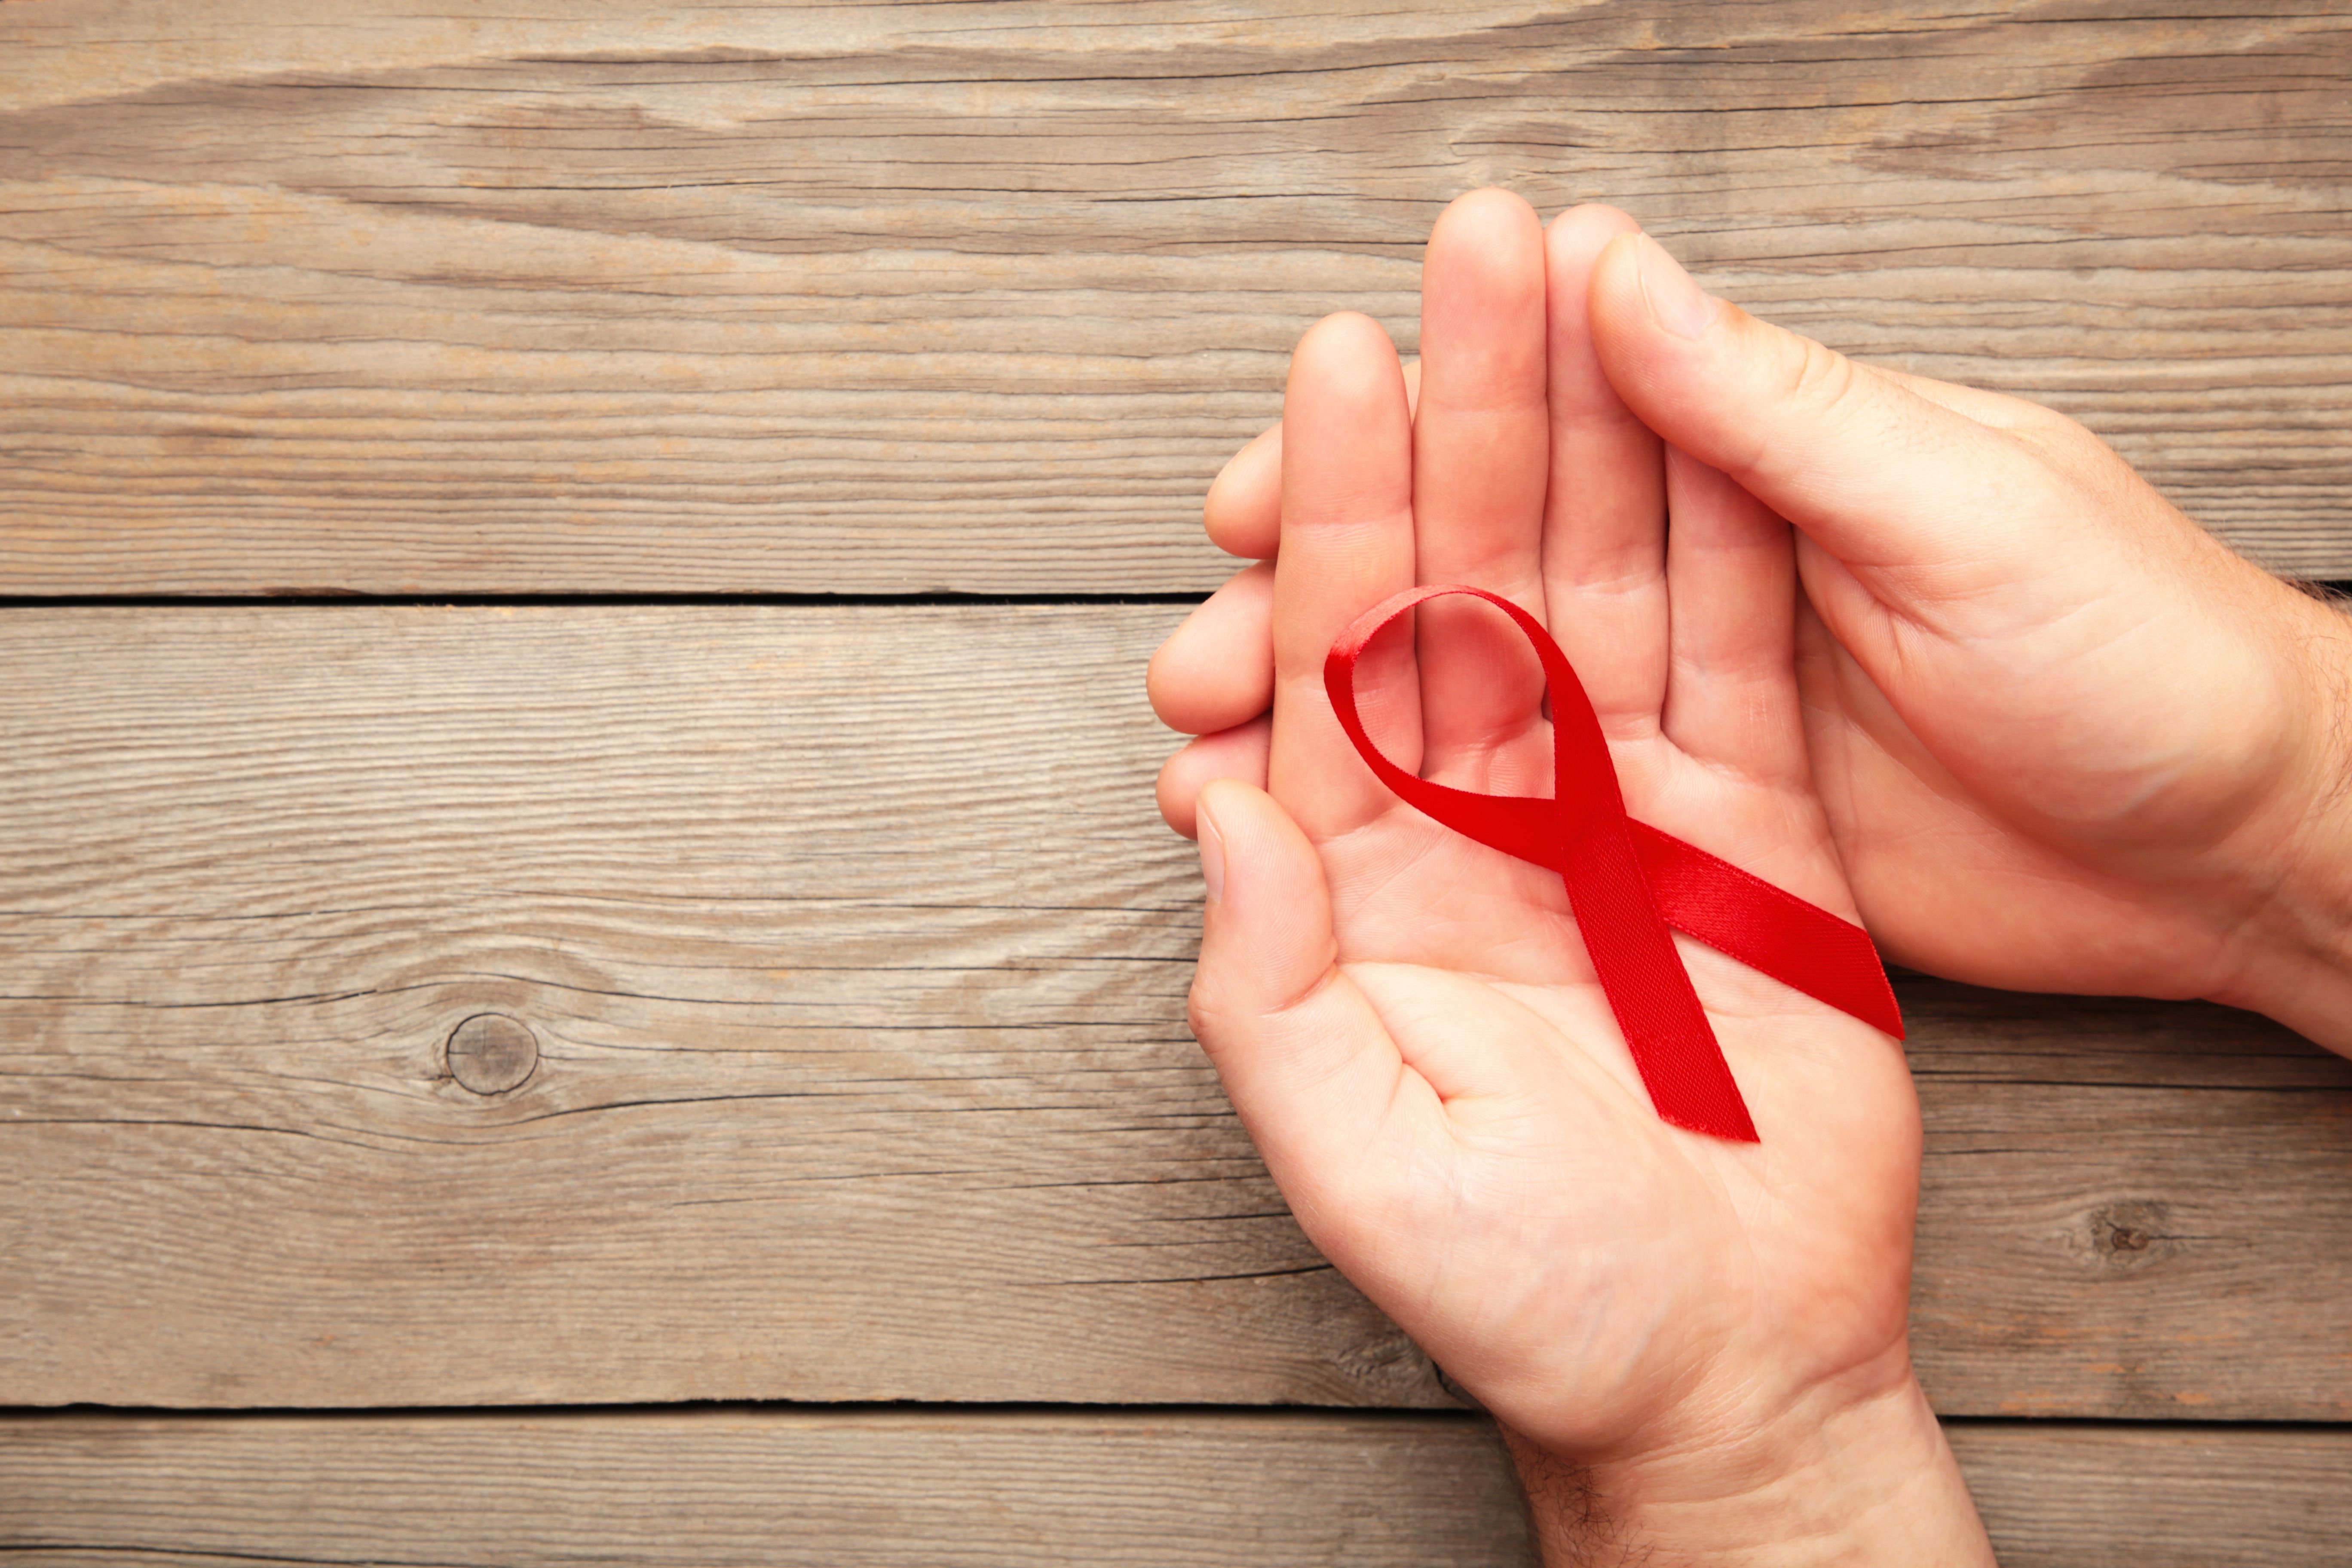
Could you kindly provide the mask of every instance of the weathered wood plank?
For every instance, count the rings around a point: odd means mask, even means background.
[[[169,1558],[177,1563],[579,1564],[972,1568],[1052,1563],[1266,1565],[1359,1564],[1475,1568],[1533,1563],[1521,1507],[1501,1446],[1483,1421],[1447,1415],[719,1412],[161,1419],[77,1415],[0,1419],[0,1553],[58,1564]]]
[[[145,1560],[159,1552],[193,1563],[398,1562],[646,1564],[988,1565],[1033,1563],[1517,1564],[1533,1561],[1507,1461],[1482,1421],[1437,1415],[840,1412],[716,1410],[405,1415],[176,1417],[76,1414],[0,1418],[0,1548],[15,1560],[65,1563]],[[1949,1434],[2005,1568],[2318,1568],[2341,1563],[2352,1529],[2342,1501],[2352,1482],[2352,1432],[1996,1423],[1955,1424]]]
[[[1929,1142],[1914,1289],[1915,1345],[1923,1377],[1944,1409],[1974,1413],[2340,1419],[2352,1413],[2352,1317],[2331,1251],[2352,1236],[2352,1065],[2255,1018],[2218,1008],[2121,1000],[2034,998],[1912,980],[1902,986]]]
[[[2330,0],[2145,9],[2114,0],[1927,16],[1909,6],[1459,5],[1344,15],[1304,5],[1236,21],[1223,5],[739,6],[657,16],[604,0],[534,0],[463,17],[403,0],[215,5],[176,16],[164,46],[151,8],[100,0],[0,7],[0,593],[1198,590],[1226,570],[1194,526],[1199,496],[1224,455],[1276,412],[1284,356],[1308,321],[1341,306],[1373,311],[1411,345],[1421,237],[1444,200],[1482,181],[1513,184],[1548,209],[1597,195],[1629,205],[1726,292],[1853,352],[2043,398],[2091,422],[2202,521],[2283,570],[2352,576],[2341,499],[2352,479],[2352,254],[2346,246],[2352,25]]]
[[[1156,824],[1149,781],[1162,751],[1136,671],[1180,609],[351,608],[9,611],[0,624],[0,1403],[331,1405],[787,1398],[1441,1405],[1429,1364],[1316,1257],[1285,1211],[1183,1026],[1198,895],[1191,851]],[[1998,996],[1906,981],[1930,1141],[1916,1303],[1920,1364],[1950,1413],[2335,1418],[2352,1411],[2352,1066],[2251,1018],[2210,1008]],[[452,1076],[446,1041],[486,1013],[521,1021],[537,1055],[478,1027],[458,1061],[478,1094]]]
[[[2279,1430],[1993,1422],[1948,1425],[1947,1430],[2004,1568],[2325,1568],[2344,1563],[2352,1545],[2352,1432],[2323,1429]]]

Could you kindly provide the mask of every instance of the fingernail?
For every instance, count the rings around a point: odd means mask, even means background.
[[[1638,272],[1646,303],[1654,322],[1665,331],[1696,342],[1705,335],[1716,313],[1716,301],[1706,295],[1666,250],[1644,234],[1638,242]]]
[[[1207,902],[1221,902],[1224,876],[1224,844],[1210,813],[1203,806],[1196,808],[1196,831]]]

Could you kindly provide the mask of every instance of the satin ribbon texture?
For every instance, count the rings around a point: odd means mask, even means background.
[[[1340,724],[1372,771],[1401,798],[1441,824],[1494,848],[1560,872],[1586,947],[1656,1111],[1668,1123],[1730,1141],[1759,1142],[1753,1121],[1669,933],[1670,926],[1900,1040],[1903,1022],[1878,955],[1864,931],[1694,846],[1627,816],[1614,766],[1590,700],[1563,652],[1532,615],[1496,595],[1465,585],[1434,585],[1401,592],[1356,618],[1336,639],[1325,662],[1325,685]],[[1379,752],[1363,727],[1354,695],[1354,668],[1368,644],[1388,623],[1430,599],[1455,594],[1477,597],[1507,614],[1535,647],[1549,683],[1553,720],[1555,795],[1550,798],[1483,795],[1430,783],[1395,765]]]

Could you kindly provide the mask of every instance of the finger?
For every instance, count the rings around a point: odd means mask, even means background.
[[[1588,204],[1555,218],[1546,236],[1549,416],[1549,475],[1541,544],[1548,626],[1578,672],[1607,735],[1625,740],[1654,734],[1666,689],[1668,605],[1664,556],[1666,514],[1660,442],[1626,407],[1601,371],[1590,326],[1586,298],[1593,265],[1612,239],[1640,231],[1632,217],[1607,206]]]
[[[1282,426],[1277,422],[1244,446],[1226,464],[1212,482],[1203,503],[1203,525],[1212,542],[1229,554],[1262,560],[1273,557],[1279,544]]]
[[[1424,583],[1464,583],[1487,589],[1543,615],[1539,546],[1547,443],[1543,233],[1534,211],[1515,194],[1489,188],[1471,193],[1451,203],[1430,235],[1423,281],[1423,392],[1413,420],[1412,502],[1418,580]],[[1537,719],[1542,687],[1509,624],[1467,601],[1440,601],[1423,607],[1417,626],[1426,770],[1436,776],[1513,737]]]
[[[1237,783],[1219,780],[1201,794],[1202,862],[1208,889],[1200,959],[1190,997],[1191,1023],[1250,1135],[1285,1192],[1299,1202],[1298,1184],[1327,1187],[1354,1168],[1400,1114],[1438,1110],[1426,1085],[1406,1071],[1397,1047],[1362,994],[1338,968],[1328,890],[1315,847],[1271,796]]]
[[[1263,715],[1233,728],[1196,738],[1169,759],[1157,776],[1157,802],[1164,821],[1183,837],[1195,837],[1197,831],[1197,799],[1202,790],[1214,779],[1234,779],[1263,790],[1265,784],[1271,731],[1271,716]]]
[[[1671,447],[1664,459],[1670,524],[1666,543],[1666,570],[1671,597],[1670,677],[1662,722],[1668,738],[1685,753],[1754,779],[1779,784],[1800,784],[1808,775],[1795,670],[1796,567],[1790,527],[1725,475]]]
[[[1849,565],[1883,602],[1962,637],[1968,626],[1946,620],[1993,587],[2029,577],[2074,509],[2055,504],[2050,471],[2018,443],[1832,351],[1707,297],[1655,242],[1643,237],[1613,241],[1592,272],[1592,327],[1603,368],[1627,406],[1665,439],[1722,471]]]
[[[1324,658],[1336,636],[1361,611],[1413,584],[1411,426],[1396,352],[1378,324],[1359,314],[1328,317],[1307,332],[1294,354],[1286,397],[1281,548],[1276,566],[1274,618],[1276,689],[1269,774],[1271,791],[1314,841],[1321,842],[1368,823],[1391,807],[1393,799],[1360,759],[1331,710],[1321,682]],[[1360,695],[1367,721],[1401,767],[1419,766],[1419,705],[1410,637],[1377,638],[1360,662]]]
[[[1213,543],[1228,553],[1258,560],[1271,559],[1278,551],[1280,518],[1280,468],[1282,426],[1277,423],[1244,446],[1213,481],[1204,502],[1204,525]],[[1418,399],[1421,363],[1416,360],[1404,364],[1403,373],[1409,414]]]
[[[1272,621],[1274,566],[1262,562],[1243,571],[1193,611],[1153,655],[1147,670],[1147,692],[1158,717],[1173,731],[1196,735],[1229,728],[1268,710],[1273,689]]]

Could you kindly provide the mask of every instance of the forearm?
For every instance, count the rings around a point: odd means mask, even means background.
[[[1927,1568],[1991,1564],[1992,1553],[1948,1444],[1916,1383],[1906,1377],[1896,1388],[1860,1404],[1844,1404],[1826,1391],[1813,1405],[1792,1409],[1772,1426],[1717,1446],[1625,1461],[1582,1463],[1549,1453],[1507,1431],[1548,1568],[1637,1562],[1653,1568],[1688,1563],[1766,1568],[1880,1563]]]

